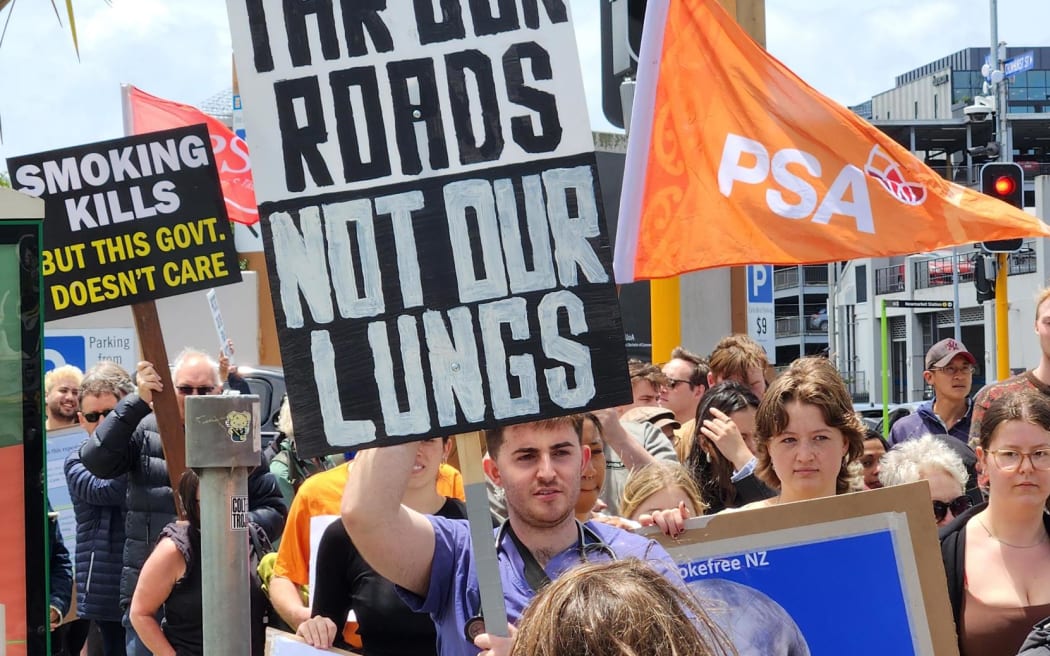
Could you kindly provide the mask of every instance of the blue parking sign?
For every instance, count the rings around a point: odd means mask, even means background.
[[[74,365],[82,371],[86,369],[86,357],[85,338],[81,336],[53,336],[44,335],[44,345],[45,373],[63,365]]]
[[[773,267],[770,265],[752,265],[747,267],[747,291],[749,303],[773,303]]]

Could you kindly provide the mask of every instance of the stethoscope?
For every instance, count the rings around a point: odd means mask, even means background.
[[[495,544],[497,553],[501,550],[507,554],[502,544],[508,535],[514,543],[524,565],[524,575],[527,583],[534,593],[541,589],[551,581],[530,551],[518,538],[511,527],[509,520],[505,520],[496,535]],[[617,561],[617,555],[595,530],[575,519],[578,532],[577,550],[580,555],[580,562],[584,564],[588,562],[589,555],[600,554]],[[484,632],[484,615],[480,612],[468,620],[464,626],[464,633],[469,643],[473,644],[476,636]]]

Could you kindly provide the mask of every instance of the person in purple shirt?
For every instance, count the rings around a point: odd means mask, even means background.
[[[934,344],[926,354],[923,378],[934,389],[934,398],[922,404],[915,413],[902,418],[893,424],[890,433],[890,445],[896,444],[928,434],[939,435],[951,435],[964,444],[968,444],[972,410],[972,404],[969,398],[976,359],[959,340],[948,338]]]
[[[635,557],[649,562],[654,569],[681,586],[678,568],[667,552],[654,541],[602,524],[591,522],[580,524],[573,513],[580,490],[580,477],[591,453],[581,445],[582,416],[576,415],[499,428],[485,433],[490,458],[485,461],[486,473],[505,493],[509,520],[495,532],[499,568],[509,623],[515,623],[539,587],[580,563]],[[437,629],[438,654],[445,655],[508,654],[514,638],[502,638],[483,633],[471,643],[466,636],[467,625],[481,613],[479,587],[468,522],[420,514],[399,503],[416,449],[411,443],[368,450],[358,455],[348,477],[342,504],[342,522],[362,555],[381,575],[394,582],[410,608],[430,613]]]

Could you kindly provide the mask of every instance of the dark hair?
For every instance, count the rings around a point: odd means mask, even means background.
[[[188,520],[191,525],[199,531],[201,527],[200,508],[198,500],[199,480],[198,475],[191,469],[186,469],[180,477],[178,484],[178,492],[183,510],[181,519]]]
[[[710,370],[706,362],[701,356],[690,351],[681,346],[676,346],[671,353],[671,359],[679,359],[691,363],[693,367],[688,381],[691,386],[701,386],[706,390],[708,387],[708,375]]]
[[[560,417],[539,420],[518,425],[530,427],[541,430],[552,430],[569,424],[576,434],[580,444],[582,445],[582,431],[584,415],[580,414],[573,414]],[[509,426],[500,426],[485,431],[486,446],[489,456],[495,460],[503,443],[505,430]]]
[[[849,490],[852,476],[848,465],[863,455],[864,426],[853,408],[851,397],[841,377],[830,361],[824,358],[811,356],[797,359],[773,382],[760,403],[756,417],[756,475],[761,480],[778,491],[782,483],[773,468],[768,449],[771,439],[784,432],[790,420],[787,407],[793,401],[817,407],[828,426],[839,429],[843,434],[848,449],[836,480],[836,493],[841,494]]]
[[[698,406],[693,434],[687,437],[683,446],[683,462],[700,489],[703,502],[715,511],[732,505],[736,498],[736,489],[731,480],[734,470],[732,463],[722,454],[714,443],[701,432],[704,421],[713,418],[711,409],[715,408],[728,415],[750,408],[759,408],[758,397],[746,386],[736,381],[725,381],[713,386],[702,398]]]
[[[1038,426],[1050,432],[1050,398],[1038,390],[1027,389],[1004,395],[992,401],[984,415],[979,429],[978,446],[987,451],[990,446],[996,430],[1002,423],[1009,421],[1021,421]]]
[[[890,446],[882,434],[882,433],[872,428],[865,428],[865,432],[864,441],[877,440],[882,444],[884,451],[890,451]]]

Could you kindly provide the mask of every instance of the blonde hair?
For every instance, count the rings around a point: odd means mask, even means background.
[[[724,632],[715,625],[691,593],[674,585],[637,557],[580,566],[570,570],[538,592],[519,620],[517,636],[511,650],[511,656],[729,656],[738,653]]]
[[[45,374],[44,381],[45,395],[48,395],[59,380],[70,378],[74,380],[78,389],[83,379],[83,372],[77,367],[73,365],[63,365],[53,369]]]
[[[687,470],[678,463],[657,461],[649,464],[633,472],[625,483],[620,506],[620,514],[624,517],[631,517],[638,508],[652,495],[665,489],[676,487],[681,488],[692,504],[697,514],[703,514],[707,508],[701,497],[699,489]]]
[[[836,494],[851,491],[859,468],[853,463],[863,455],[863,443],[866,432],[852,405],[852,400],[842,378],[828,360],[822,357],[805,357],[794,361],[772,384],[759,404],[756,416],[756,475],[768,485],[779,491],[782,483],[773,468],[768,449],[771,439],[784,432],[790,420],[786,406],[793,402],[815,406],[820,410],[827,425],[842,431],[848,448],[836,480]]]

